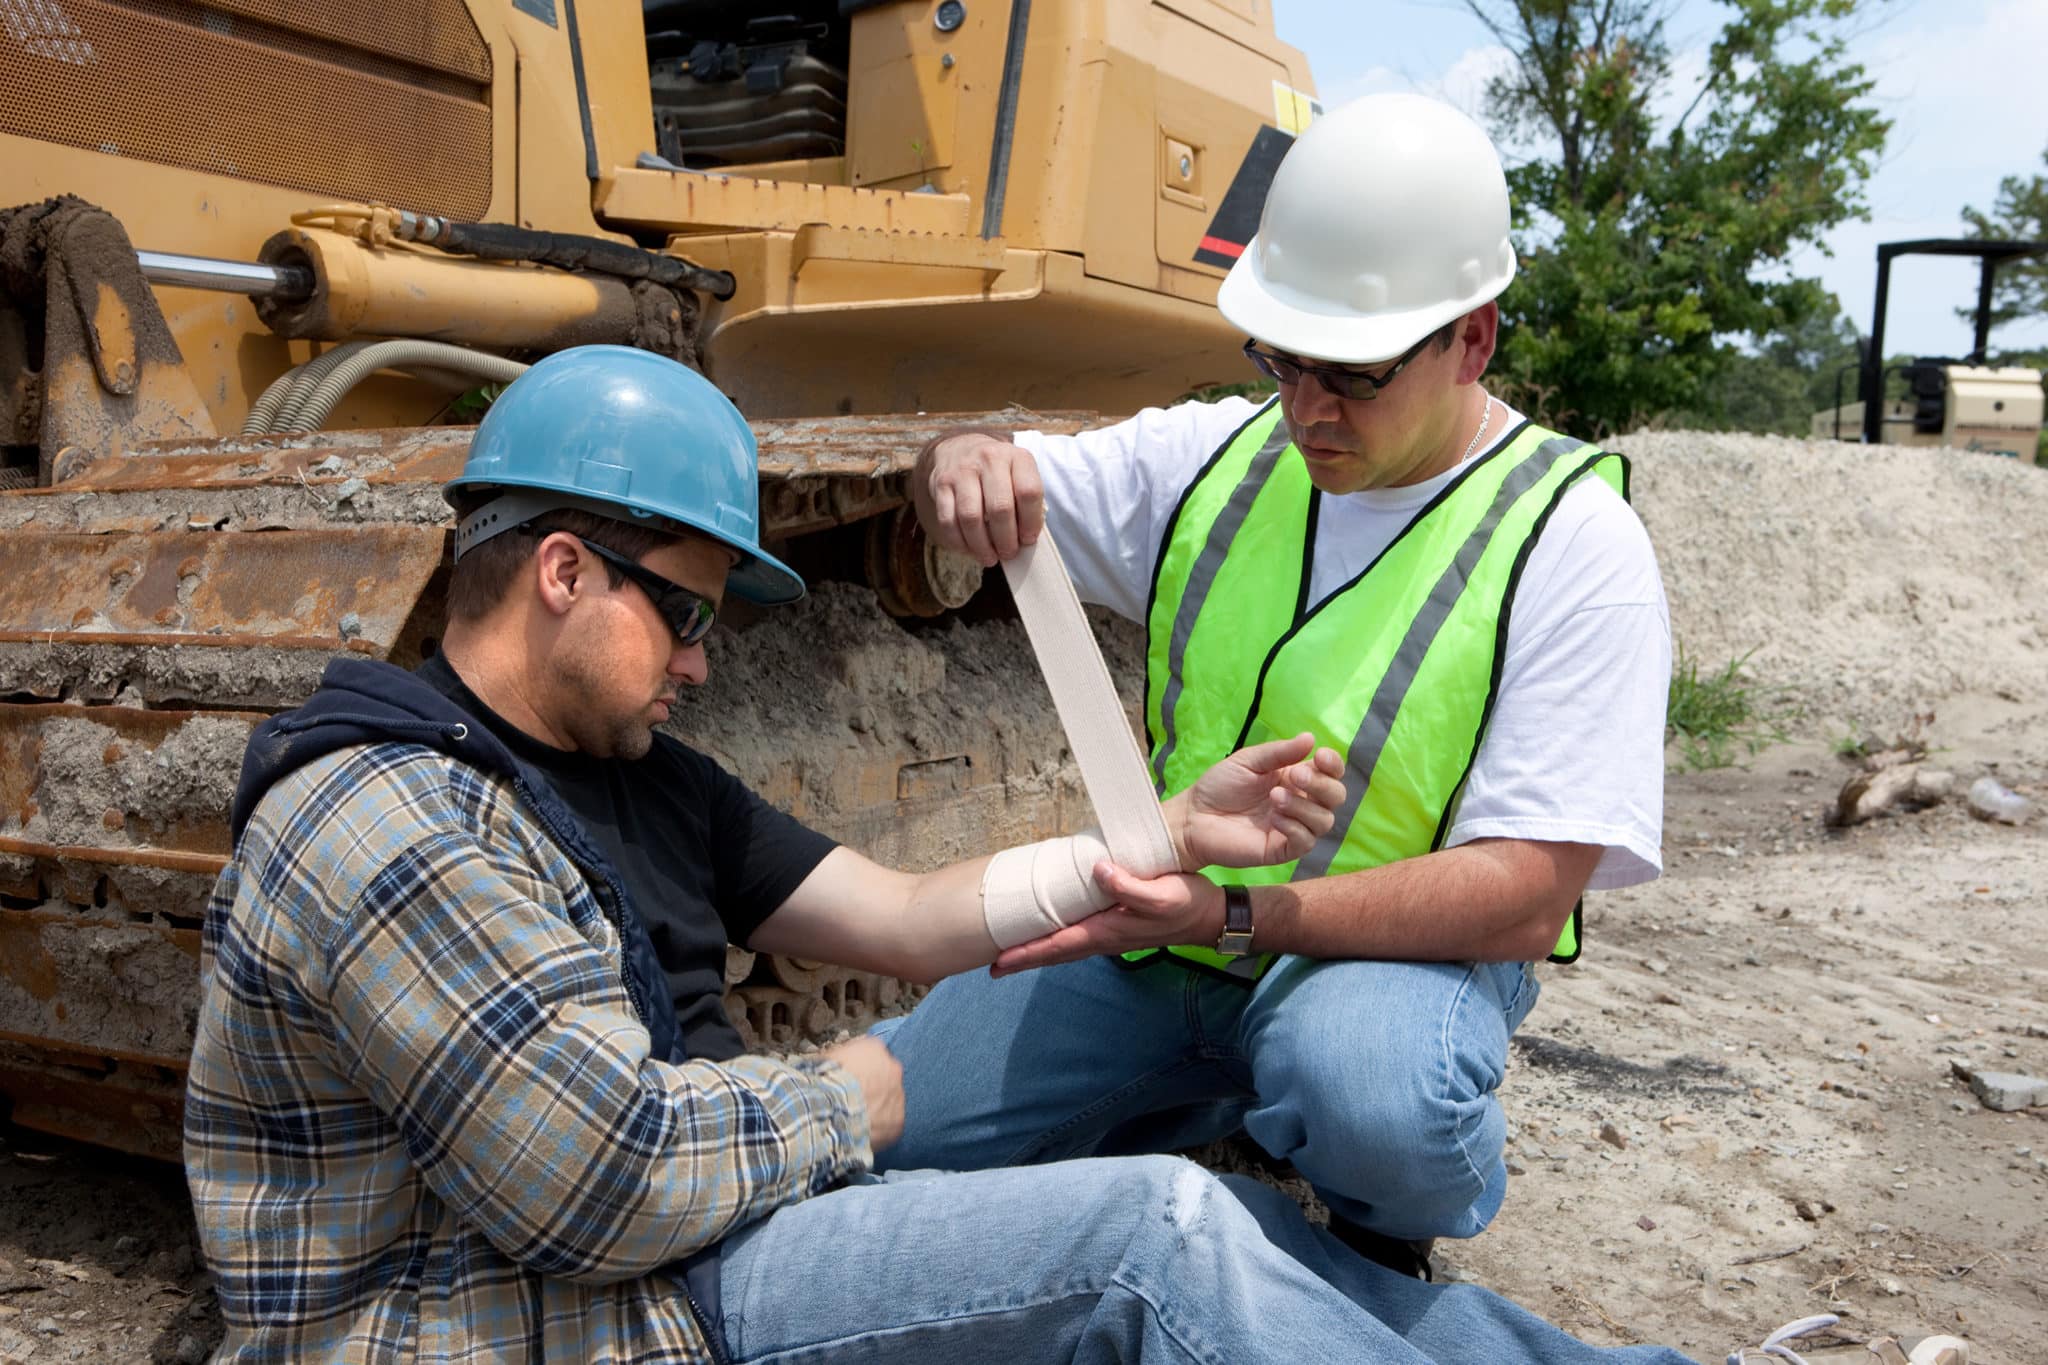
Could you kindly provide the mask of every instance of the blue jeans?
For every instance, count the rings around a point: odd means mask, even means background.
[[[871,1178],[786,1207],[727,1239],[722,1261],[726,1345],[736,1362],[945,1365],[967,1362],[1205,1362],[1209,1365],[1321,1362],[1516,1362],[1531,1365],[1686,1365],[1687,1357],[1654,1346],[1596,1350],[1475,1284],[1429,1285],[1374,1266],[1306,1222],[1291,1200],[1256,1181],[1216,1177],[1177,1157],[1143,1157],[962,1174],[911,1172]]]
[[[1101,958],[995,980],[980,971],[946,979],[911,1014],[876,1026],[904,1067],[907,1113],[905,1138],[882,1156],[884,1169],[978,1169],[1086,1156],[1171,1151],[1243,1130],[1272,1156],[1291,1162],[1336,1213],[1388,1237],[1473,1237],[1497,1214],[1505,1194],[1505,1119],[1495,1093],[1505,1071],[1510,1036],[1534,1003],[1539,988],[1524,964],[1325,962],[1287,956],[1253,986],[1163,962],[1135,971]]]

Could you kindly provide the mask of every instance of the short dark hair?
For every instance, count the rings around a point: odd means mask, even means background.
[[[575,509],[559,509],[514,529],[503,532],[468,551],[455,564],[449,582],[447,609],[451,620],[470,622],[480,619],[501,603],[538,545],[540,531],[563,531],[637,561],[654,551],[684,538],[680,533],[651,524],[634,524]],[[604,566],[611,587],[618,588],[625,580],[620,572],[608,564]]]
[[[1456,335],[1458,319],[1444,325],[1432,338],[1434,350],[1439,353],[1447,351],[1453,343]]]

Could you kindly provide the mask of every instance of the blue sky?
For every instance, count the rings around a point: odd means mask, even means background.
[[[1893,124],[1884,159],[1866,188],[1872,221],[1844,223],[1828,239],[1833,255],[1808,252],[1793,262],[1799,273],[1819,275],[1860,329],[1868,327],[1877,243],[1901,239],[1962,235],[1961,207],[1990,208],[2003,175],[2042,173],[2041,154],[2048,141],[2048,0],[1884,0],[1858,21],[1849,52],[1876,80],[1875,98]],[[1329,106],[1374,91],[1416,89],[1446,98],[1476,115],[1481,112],[1485,82],[1506,54],[1459,0],[1271,0],[1280,37],[1307,54],[1319,92]],[[1886,350],[1955,355],[1969,349],[1969,328],[1951,310],[1974,301],[1977,274],[1972,262],[1921,257],[1894,262]],[[1726,9],[1710,0],[1679,0],[1669,32],[1677,79],[1702,68],[1702,56]],[[2015,323],[1994,334],[1993,346],[2048,345],[2048,318]]]

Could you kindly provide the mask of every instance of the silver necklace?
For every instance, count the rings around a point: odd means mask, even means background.
[[[1489,393],[1483,412],[1482,420],[1474,436],[1457,463],[1461,465],[1470,459],[1488,429],[1494,402]]]

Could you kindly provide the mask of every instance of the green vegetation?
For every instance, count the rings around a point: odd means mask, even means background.
[[[2048,175],[2037,174],[2026,180],[2017,175],[2004,178],[1989,214],[1968,206],[1962,211],[1971,236],[1976,238],[2048,241]],[[1994,288],[1992,318],[1993,328],[2021,318],[2033,318],[2048,314],[2048,256],[2008,261],[2000,266]],[[1956,311],[1965,319],[1972,317],[1972,307],[1962,307]],[[2042,162],[2048,167],[2048,149],[2043,149]]]
[[[480,421],[483,415],[503,392],[508,385],[499,383],[490,383],[465,391],[452,401],[446,411],[446,420],[456,424],[473,424]]]
[[[1672,424],[1691,428],[1809,436],[1812,415],[1857,400],[1857,336],[1853,325],[1830,307],[1757,341],[1752,348],[1723,358],[1701,393],[1700,405],[1689,413],[1678,414]],[[1892,386],[1903,391],[1904,381],[1893,377]],[[1856,431],[1845,431],[1844,439],[1857,440]]]
[[[1496,369],[1502,395],[1547,422],[1597,438],[1644,423],[1793,429],[1793,418],[1815,409],[1808,383],[1832,391],[1833,368],[1846,342],[1832,297],[1815,279],[1792,277],[1784,265],[1794,248],[1821,243],[1835,224],[1865,214],[1862,191],[1890,128],[1871,100],[1872,80],[1845,56],[1846,25],[1882,0],[1722,0],[1725,19],[1694,85],[1680,89],[1665,31],[1674,0],[1465,0],[1516,60],[1488,89],[1488,114],[1507,159],[1523,275],[1501,301],[1506,325]],[[1806,367],[1796,376],[1771,375],[1774,348],[1790,348]]]
[[[1693,770],[1727,767],[1786,737],[1780,725],[1768,715],[1764,695],[1743,671],[1754,650],[1728,662],[1722,669],[1702,676],[1698,661],[1678,645],[1667,705],[1667,742],[1677,740],[1684,768]]]

